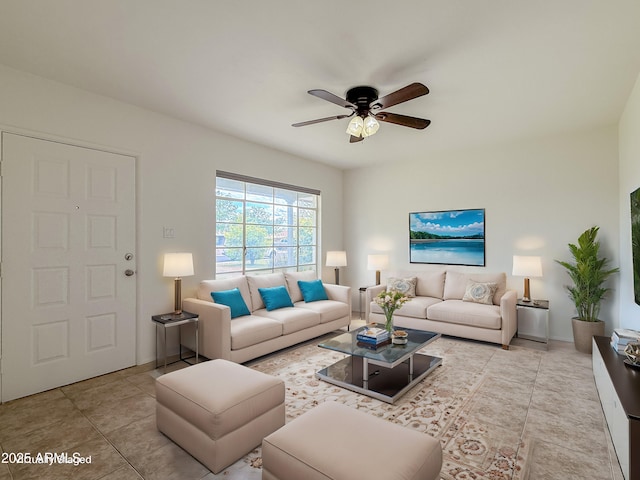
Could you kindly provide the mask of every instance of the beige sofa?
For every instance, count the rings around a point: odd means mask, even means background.
[[[305,302],[297,280],[309,281],[317,278],[314,271],[301,272],[241,276],[225,279],[202,281],[197,290],[197,298],[186,298],[183,302],[183,310],[199,315],[199,354],[211,359],[219,358],[241,363],[298,343],[311,339],[349,325],[351,316],[351,296],[350,287],[330,284],[323,284],[329,300]],[[250,314],[232,319],[230,307],[213,302],[211,292],[230,290],[238,287]],[[267,311],[258,288],[285,286],[294,306]],[[186,325],[180,328],[191,331],[182,333],[183,344],[191,349],[195,348],[192,331],[194,325]]]
[[[506,289],[506,273],[478,273],[439,269],[407,272],[389,272],[384,276],[381,285],[367,288],[367,310],[365,318],[372,322],[385,323],[384,311],[372,300],[391,283],[405,285],[415,284],[415,296],[394,313],[394,326],[438,332],[442,334],[501,344],[503,349],[507,349],[517,329],[516,305],[517,297],[516,291]],[[495,284],[495,292],[489,304],[480,303],[471,295],[464,296],[474,284]]]

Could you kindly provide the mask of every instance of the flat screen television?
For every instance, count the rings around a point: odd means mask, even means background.
[[[633,269],[634,285],[634,294],[635,302],[640,306],[640,187],[630,194],[631,210],[631,236]]]

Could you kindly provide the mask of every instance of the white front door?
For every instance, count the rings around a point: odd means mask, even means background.
[[[135,207],[135,161],[132,157],[13,134],[2,133],[2,319],[1,400],[6,401],[135,365],[136,304]]]

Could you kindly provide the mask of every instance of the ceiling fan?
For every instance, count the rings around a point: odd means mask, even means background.
[[[429,120],[387,112],[381,110],[413,99],[429,93],[428,87],[420,83],[413,83],[387,95],[379,98],[377,89],[369,86],[359,86],[349,89],[346,93],[346,100],[325,90],[318,89],[308,90],[309,94],[351,110],[351,113],[322,118],[293,124],[292,126],[297,127],[305,126],[332,120],[336,120],[353,117],[347,128],[346,133],[350,135],[350,143],[361,142],[365,137],[375,134],[379,127],[378,121],[386,122],[417,129],[424,129],[432,122]]]

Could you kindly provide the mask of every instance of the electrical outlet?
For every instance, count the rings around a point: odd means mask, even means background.
[[[163,238],[174,238],[175,236],[175,231],[173,227],[163,227]]]

